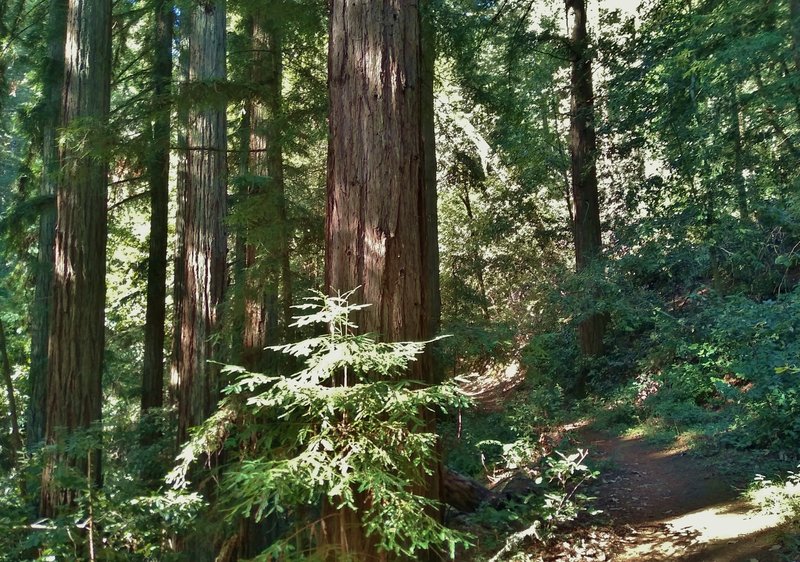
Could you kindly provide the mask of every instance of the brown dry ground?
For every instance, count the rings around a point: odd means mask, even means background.
[[[721,459],[698,458],[682,447],[662,448],[648,444],[640,438],[627,438],[611,435],[585,426],[574,429],[574,440],[590,449],[596,459],[601,459],[606,466],[593,490],[599,508],[603,510],[605,523],[593,529],[575,529],[570,545],[557,545],[543,558],[553,560],[599,560],[656,562],[674,560],[698,562],[777,562],[786,560],[783,539],[786,535],[779,515],[764,512],[741,497],[741,486],[746,483],[745,474],[737,483],[724,476],[714,468]],[[583,544],[581,552],[576,551],[575,543]]]
[[[790,551],[785,539],[792,536],[788,527],[778,515],[767,513],[742,498],[742,489],[755,475],[755,467],[732,479],[714,468],[725,462],[725,458],[700,458],[682,446],[658,447],[641,439],[616,436],[593,428],[585,422],[563,428],[563,433],[572,446],[590,449],[590,459],[602,467],[600,479],[590,488],[602,515],[586,518],[561,532],[547,546],[533,545],[512,560],[552,562],[650,562],[673,561],[700,562],[800,562]],[[515,364],[489,377],[467,377],[461,383],[482,411],[497,411],[524,380],[524,376]]]

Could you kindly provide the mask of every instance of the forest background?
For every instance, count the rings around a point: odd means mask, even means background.
[[[0,356],[5,392],[2,397],[0,551],[6,559],[236,560],[251,557],[418,557],[496,547],[456,524],[443,524],[437,507],[451,484],[513,466],[549,466],[551,476],[588,470],[571,456],[547,465],[551,428],[589,412],[609,425],[749,457],[759,453],[758,472],[793,469],[800,440],[799,293],[800,267],[800,3],[796,0],[663,0],[634,5],[522,0],[332,1],[9,0],[0,6]],[[518,372],[525,382],[489,415],[472,410],[454,383]],[[347,235],[402,241],[402,261],[364,242],[351,272]],[[543,501],[504,511],[543,521],[575,516]],[[366,201],[383,202],[403,219],[388,226]],[[380,50],[384,62],[356,65],[359,45]],[[511,533],[516,523],[496,511],[478,516]],[[363,269],[414,282],[378,284]],[[439,333],[450,336],[422,347],[398,342],[430,340]],[[485,492],[473,480],[467,503]],[[359,287],[348,303],[333,297]]]

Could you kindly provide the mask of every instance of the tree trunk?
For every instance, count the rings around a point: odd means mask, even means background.
[[[733,184],[735,188],[738,208],[741,221],[749,221],[749,209],[746,182],[744,174],[743,117],[736,88],[732,85],[731,108],[731,131],[733,139],[734,162],[733,175]]]
[[[789,0],[790,18],[790,23],[792,42],[792,50],[793,60],[795,68],[795,72],[800,76],[800,0]]]
[[[163,0],[157,0],[155,7],[155,35],[153,57],[153,108],[154,118],[148,164],[151,209],[147,287],[147,304],[144,334],[144,356],[142,378],[141,411],[144,416],[150,408],[163,407],[164,375],[165,309],[168,235],[169,173],[170,138],[170,90],[172,66],[172,29],[173,25],[172,4]]]
[[[427,277],[425,300],[427,304],[428,334],[432,336],[439,332],[441,315],[440,280],[440,259],[438,241],[438,205],[436,147],[434,95],[434,88],[436,49],[436,40],[434,27],[428,13],[432,8],[431,2],[422,2],[421,31],[421,71],[420,75],[422,138],[424,181],[424,217],[426,222],[422,238],[424,270]],[[433,380],[438,383],[443,381],[443,369],[433,354],[431,358],[434,373]]]
[[[483,504],[497,497],[493,492],[474,480],[448,469],[444,469],[442,477],[443,482],[442,489],[442,498],[443,502],[462,512],[471,513],[475,511]]]
[[[326,290],[332,294],[358,288],[357,301],[372,304],[354,317],[360,331],[377,333],[384,341],[425,340],[432,336],[438,302],[435,245],[435,211],[431,189],[433,148],[430,125],[423,122],[431,117],[421,42],[420,9],[416,3],[387,0],[332,0],[329,54],[330,125],[328,164],[326,230]],[[387,555],[376,553],[373,536],[367,538],[356,511],[325,506],[324,546],[334,547],[337,555],[362,560],[386,559]],[[429,382],[436,380],[429,353],[410,367],[409,378]],[[435,499],[440,499],[439,471],[418,492]],[[361,503],[370,501],[367,493],[359,495]]]
[[[43,209],[39,221],[39,230],[35,288],[31,322],[31,358],[29,376],[29,399],[26,428],[28,449],[33,450],[44,440],[45,431],[47,367],[51,287],[53,278],[56,210],[54,201],[49,201]],[[55,199],[59,165],[56,132],[58,126],[64,71],[64,50],[66,31],[66,0],[49,0],[48,51],[44,72],[44,92],[45,108],[42,129],[42,178],[40,186],[40,196]]]
[[[18,413],[13,385],[12,372],[10,360],[8,354],[4,328],[1,318],[0,321],[0,366],[6,390],[9,407],[9,416],[11,433],[10,438],[10,453],[12,465],[16,466],[17,462],[17,455],[22,445],[22,441],[19,428],[18,417]]]
[[[572,9],[573,21],[571,40],[572,52],[571,91],[571,118],[570,145],[575,246],[576,270],[580,272],[590,266],[601,255],[601,233],[596,165],[596,139],[594,123],[594,101],[590,48],[588,38],[586,0],[567,0],[567,10]],[[587,358],[601,354],[606,322],[605,315],[593,314],[579,325],[578,332],[581,354]],[[578,382],[579,387],[585,383],[583,374]]]
[[[243,362],[248,369],[266,369],[264,347],[278,342],[278,296],[280,284],[284,329],[288,324],[286,312],[291,305],[291,274],[288,268],[288,248],[282,150],[280,136],[281,95],[282,81],[281,41],[278,24],[268,10],[255,8],[248,21],[252,52],[251,81],[256,95],[247,102],[246,113],[247,152],[244,172],[253,179],[248,185],[248,195],[255,198],[256,204],[269,206],[265,215],[275,217],[269,225],[250,221],[246,228],[244,251],[244,307]]]
[[[107,226],[107,164],[102,156],[103,138],[110,105],[111,0],[71,0],[68,7],[61,123],[64,128],[74,127],[89,128],[74,136],[84,142],[69,142],[61,145],[59,156],[61,175],[56,198],[57,220],[55,239],[55,263],[50,321],[47,398],[46,443],[61,446],[76,432],[86,430],[100,421],[102,406],[102,378],[104,339],[105,269]],[[61,507],[73,504],[79,490],[64,485],[55,478],[56,469],[71,466],[85,476],[89,470],[90,484],[99,485],[101,481],[100,450],[96,443],[85,453],[61,449],[47,455],[42,475],[40,512],[45,518],[57,515]]]
[[[250,206],[260,206],[257,221],[248,217],[244,233],[237,238],[237,260],[241,265],[237,273],[243,287],[241,364],[250,371],[270,371],[264,347],[279,342],[279,284],[284,318],[284,335],[289,323],[284,313],[291,304],[291,275],[288,269],[288,252],[285,198],[283,176],[283,157],[280,139],[282,72],[282,55],[280,29],[272,10],[255,7],[250,12],[245,23],[250,46],[250,84],[255,94],[246,101],[242,127],[241,143],[242,149],[241,174],[251,179],[243,196]],[[216,562],[227,562],[256,556],[277,538],[276,530],[281,527],[280,516],[273,514],[257,524],[253,518],[241,518],[234,536],[226,542]],[[264,215],[275,219],[264,223]]]
[[[226,275],[227,244],[223,221],[226,213],[226,103],[215,87],[226,78],[225,54],[226,22],[225,1],[203,3],[193,8],[189,14],[189,83],[195,96],[189,115],[187,163],[188,174],[184,197],[183,222],[184,259],[182,283],[183,294],[180,306],[180,340],[177,360],[178,382],[178,442],[185,442],[190,428],[201,423],[213,412],[218,398],[218,366],[208,362],[214,357],[217,346],[214,340],[219,325]]]
[[[173,321],[170,369],[170,380],[168,390],[168,401],[170,405],[178,405],[178,389],[180,378],[178,367],[181,345],[182,305],[184,297],[184,268],[186,259],[185,220],[188,203],[186,199],[189,172],[188,167],[188,110],[186,98],[188,94],[189,78],[188,30],[182,25],[178,58],[179,62],[181,89],[181,103],[177,103],[177,142],[176,189],[175,247],[173,265]]]

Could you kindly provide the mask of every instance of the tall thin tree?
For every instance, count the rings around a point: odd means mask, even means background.
[[[39,221],[39,230],[35,288],[31,319],[31,358],[29,376],[29,400],[26,421],[26,436],[28,448],[32,449],[43,441],[45,434],[46,391],[51,287],[53,276],[56,214],[54,201],[59,169],[56,137],[62,96],[62,83],[64,75],[64,52],[66,28],[66,0],[49,0],[47,50],[43,73],[43,112],[41,156],[42,162],[42,177],[40,185],[40,196],[45,199]]]
[[[110,105],[111,21],[111,0],[71,0],[67,6],[61,126],[68,140],[59,144],[60,179],[56,196],[55,262],[50,320],[46,421],[46,443],[58,446],[57,451],[48,454],[42,476],[40,511],[43,516],[55,516],[61,507],[72,503],[79,492],[73,485],[65,485],[55,477],[59,468],[73,467],[95,484],[101,483],[100,451],[98,446],[84,453],[63,446],[76,431],[87,430],[101,419],[104,335],[105,277],[107,222],[107,184],[108,166],[104,153],[104,133]]]
[[[586,269],[599,258],[602,250],[597,172],[596,168],[597,148],[595,128],[594,95],[592,77],[592,59],[587,28],[587,17],[586,0],[567,0],[566,9],[572,12],[571,48],[572,55],[571,68],[570,154],[571,158],[571,177],[574,220],[573,224],[576,270],[580,272]],[[589,357],[601,354],[606,321],[604,314],[595,313],[582,321],[578,328],[579,344],[582,355]],[[585,373],[580,375],[577,386],[579,390],[585,383]]]
[[[219,323],[226,277],[226,261],[227,247],[224,219],[226,212],[226,155],[227,145],[225,99],[219,88],[226,77],[226,8],[224,0],[201,2],[192,8],[189,15],[188,45],[189,85],[193,98],[188,117],[187,173],[182,221],[183,256],[182,297],[179,307],[181,315],[177,363],[178,385],[178,440],[185,440],[191,427],[202,423],[212,412],[218,397],[218,367],[210,362],[217,347],[215,338]]]
[[[2,319],[0,319],[0,369],[5,387],[8,404],[8,411],[10,426],[10,456],[12,464],[16,466],[17,460],[17,455],[22,445],[22,440],[19,426],[17,404],[13,384],[11,363],[6,342],[5,331]]]
[[[173,264],[173,312],[171,354],[169,368],[168,403],[175,406],[178,401],[178,393],[180,377],[179,370],[179,360],[181,356],[182,305],[184,298],[184,286],[186,246],[184,223],[188,206],[186,199],[189,172],[188,167],[188,122],[189,117],[187,96],[189,87],[188,23],[184,20],[176,30],[179,41],[178,60],[181,94],[175,101],[176,111],[177,144],[176,183],[175,246]]]
[[[144,341],[144,356],[142,378],[141,408],[143,414],[152,408],[163,406],[164,372],[165,309],[167,263],[169,183],[170,127],[170,95],[172,64],[173,15],[171,2],[157,0],[154,5],[155,25],[153,47],[153,92],[152,109],[153,113],[147,166],[148,170],[151,208],[147,284],[147,302]]]

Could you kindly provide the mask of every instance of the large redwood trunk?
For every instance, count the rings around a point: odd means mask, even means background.
[[[431,190],[433,150],[430,125],[423,122],[431,117],[428,80],[423,62],[420,8],[414,3],[395,0],[334,0],[332,4],[329,55],[330,129],[328,161],[326,243],[326,286],[329,293],[343,292],[359,287],[357,301],[372,304],[354,318],[361,332],[375,332],[386,341],[423,340],[432,336],[438,306],[437,267],[435,252],[435,205]],[[338,556],[348,555],[359,560],[386,559],[374,547],[374,539],[366,537],[357,512],[325,506],[325,545],[335,547]],[[432,383],[436,379],[428,356],[412,365],[408,377]],[[421,492],[438,500],[440,493],[438,471]],[[369,502],[369,493],[360,495],[362,502]]]
[[[195,97],[188,118],[187,176],[183,203],[182,230],[183,254],[182,297],[179,307],[180,312],[179,345],[177,351],[178,403],[178,441],[187,439],[189,429],[203,422],[212,412],[218,400],[219,366],[208,362],[214,357],[217,348],[215,337],[219,325],[226,275],[227,241],[223,222],[226,212],[226,154],[227,146],[225,101],[214,84],[226,79],[225,40],[226,11],[224,0],[196,5],[189,14],[189,85]]]
[[[594,121],[594,98],[592,82],[591,58],[587,27],[586,0],[568,0],[566,5],[573,15],[571,41],[572,52],[571,91],[571,119],[570,142],[572,189],[574,212],[574,222],[573,226],[575,245],[576,269],[579,273],[601,256],[601,231],[596,163],[597,151]],[[602,353],[604,331],[607,321],[603,314],[593,314],[580,324],[578,330],[580,351],[586,358]],[[581,387],[586,383],[582,374],[577,387]]]
[[[62,127],[78,126],[92,128],[76,138],[83,138],[86,145],[76,142],[63,143],[60,148],[61,177],[57,192],[57,220],[55,238],[55,262],[50,322],[47,398],[46,440],[48,444],[63,445],[68,437],[99,422],[101,417],[102,393],[101,389],[104,340],[105,270],[107,223],[107,165],[98,152],[103,146],[92,146],[91,142],[98,137],[102,138],[110,104],[111,0],[71,0],[68,6],[61,123]],[[56,468],[70,466],[97,484],[101,483],[100,452],[97,447],[92,454],[60,449],[47,455],[42,476],[40,515],[54,517],[63,506],[72,504],[80,491],[62,485],[54,479]]]

